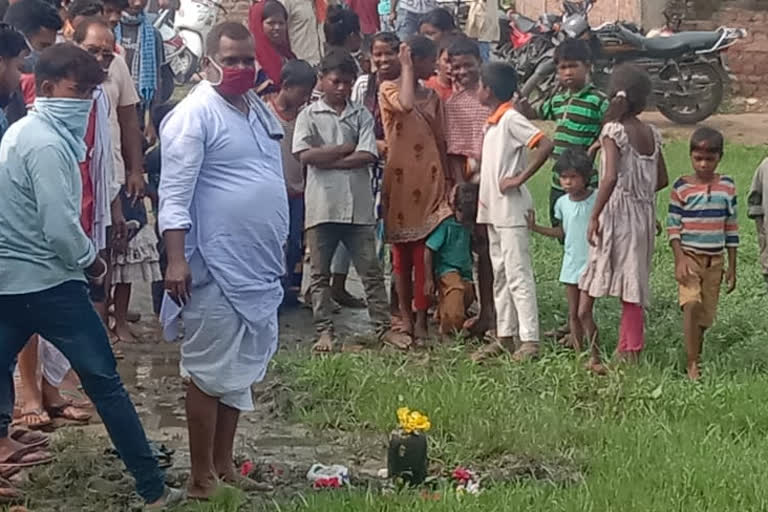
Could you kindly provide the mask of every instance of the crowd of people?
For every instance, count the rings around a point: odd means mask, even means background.
[[[278,347],[278,312],[303,304],[311,308],[317,335],[312,351],[318,355],[340,349],[333,316],[343,308],[368,308],[376,342],[405,351],[424,347],[433,327],[440,338],[460,333],[488,340],[472,357],[477,362],[508,353],[517,362],[538,358],[542,338],[530,233],[559,239],[564,252],[560,276],[568,303],[568,323],[552,333],[564,347],[589,350],[588,370],[605,374],[593,310],[595,299],[611,296],[622,302],[617,359],[635,362],[644,348],[644,311],[650,303],[649,279],[657,230],[656,196],[669,185],[659,131],[639,118],[652,91],[649,76],[632,66],[618,67],[605,94],[590,83],[591,53],[585,41],[564,41],[555,52],[560,87],[537,109],[517,95],[517,71],[509,64],[489,61],[489,45],[499,37],[495,2],[475,0],[463,33],[452,15],[429,0],[353,1],[343,6],[308,0],[260,0],[251,7],[247,25],[229,21],[213,27],[207,39],[200,80],[178,104],[162,101],[168,78],[161,37],[148,19],[146,0],[75,0],[63,7],[44,0],[17,0],[7,7],[0,30],[0,386],[0,499],[15,500],[23,495],[8,479],[21,469],[51,462],[47,437],[37,431],[59,417],[86,422],[94,405],[149,510],[161,510],[184,499],[208,499],[222,482],[254,491],[267,487],[235,473],[232,444],[241,411],[253,410],[251,386],[262,379]],[[723,277],[729,292],[736,287],[737,195],[733,179],[716,172],[725,147],[722,133],[702,126],[690,138],[692,171],[671,186],[667,226],[679,289],[690,379],[697,379],[703,336],[713,322]],[[181,373],[188,381],[186,403],[192,469],[185,494],[167,487],[116,366],[122,343],[137,342],[129,306],[133,283],[152,283],[155,308],[167,339],[181,338]],[[768,162],[757,170],[748,203],[759,234],[764,275],[768,278],[765,226]],[[552,159],[553,163],[548,227],[538,222],[526,183]],[[364,285],[364,301],[346,290],[351,262]],[[14,422],[14,377],[17,367],[23,391]],[[553,120],[557,127],[551,139],[532,120]]]

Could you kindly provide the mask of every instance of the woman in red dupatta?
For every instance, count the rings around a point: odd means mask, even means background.
[[[284,6],[277,0],[262,0],[252,5],[249,12],[249,28],[254,38],[256,57],[261,68],[267,76],[276,86],[280,87],[280,77],[283,64],[287,61],[297,59],[290,47],[287,30],[287,12]]]

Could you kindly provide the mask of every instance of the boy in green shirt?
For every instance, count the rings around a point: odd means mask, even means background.
[[[588,152],[593,159],[599,147],[599,138],[602,128],[603,118],[609,105],[608,98],[593,84],[586,81],[591,68],[592,56],[587,42],[577,39],[570,39],[565,41],[556,48],[554,57],[557,67],[558,77],[562,90],[544,103],[536,113],[525,100],[519,100],[516,108],[530,119],[537,118],[556,122],[552,158],[557,160],[567,148],[580,148]],[[559,224],[554,214],[554,205],[565,193],[560,184],[558,175],[553,172],[550,199],[550,220],[553,227]],[[595,173],[590,180],[589,186],[596,190],[598,178]]]
[[[569,148],[584,149],[593,160],[599,148],[599,137],[602,130],[603,119],[610,103],[606,95],[593,84],[587,81],[592,62],[591,51],[586,41],[578,39],[568,39],[557,47],[554,55],[561,91],[545,102],[544,102],[537,113],[524,99],[517,101],[517,109],[530,119],[552,120],[556,122],[552,158],[556,160]],[[555,214],[555,206],[558,200],[567,193],[561,187],[558,174],[553,170],[549,204],[550,224],[555,228],[561,224]],[[546,334],[559,338],[570,333],[567,324]],[[594,190],[598,189],[598,176],[595,172],[589,180],[588,187]]]
[[[479,187],[475,184],[465,183],[453,187],[450,204],[455,216],[447,218],[434,230],[426,240],[425,265],[426,280],[425,285],[425,293],[429,297],[434,294],[436,276],[438,280],[439,301],[438,310],[441,335],[449,335],[456,331],[461,331],[467,318],[466,311],[474,301],[474,286],[472,280],[473,259],[471,249],[471,234],[476,219]]]

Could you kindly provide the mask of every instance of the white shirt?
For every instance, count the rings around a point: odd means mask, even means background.
[[[507,104],[503,104],[489,119],[484,137],[482,153],[478,213],[477,222],[481,224],[489,224],[499,228],[527,226],[526,212],[533,208],[532,197],[525,185],[502,194],[500,190],[500,183],[505,178],[514,176],[523,172],[527,166],[526,149],[534,147],[542,137],[543,133],[519,113]]]

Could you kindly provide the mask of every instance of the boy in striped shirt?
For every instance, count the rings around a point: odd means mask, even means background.
[[[724,140],[721,132],[703,127],[695,130],[690,143],[690,153],[694,174],[679,178],[673,186],[669,204],[668,233],[675,260],[675,277],[679,284],[679,299],[683,314],[684,336],[687,354],[687,370],[689,378],[694,380],[700,377],[699,363],[704,333],[714,322],[724,268],[724,252],[728,253],[728,263],[725,278],[727,285],[727,293],[731,293],[736,287],[736,251],[739,244],[736,187],[732,178],[717,173],[717,168],[723,154]]]
[[[587,152],[593,159],[599,147],[599,138],[602,128],[603,119],[609,105],[608,98],[593,84],[587,81],[591,69],[592,55],[587,42],[579,39],[568,39],[557,47],[554,55],[561,91],[543,103],[538,112],[534,111],[526,101],[518,101],[518,110],[530,119],[537,118],[556,122],[556,128],[553,140],[555,147],[551,157],[556,161],[567,148],[580,148]],[[553,227],[559,224],[554,214],[554,206],[558,199],[566,194],[561,186],[558,174],[553,171],[552,175],[550,199],[550,221]],[[594,173],[588,186],[596,190],[598,183],[598,176]]]

